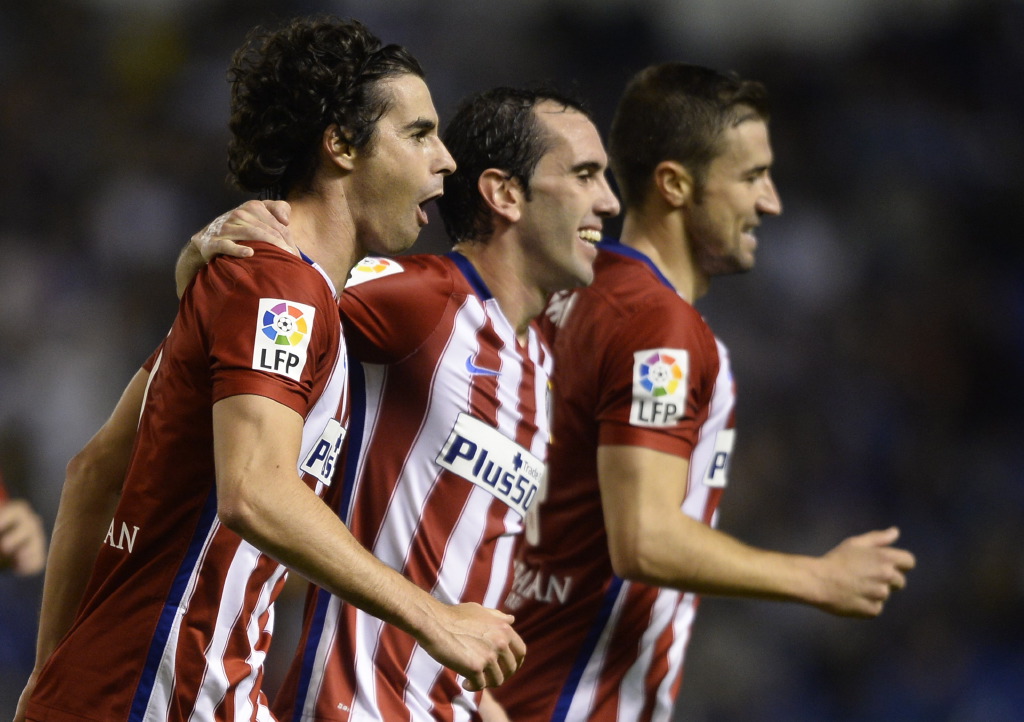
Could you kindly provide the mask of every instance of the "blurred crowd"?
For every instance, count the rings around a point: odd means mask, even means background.
[[[537,0],[494,9],[485,3],[187,0],[55,0],[0,5],[0,467],[13,497],[27,498],[52,528],[66,463],[109,414],[123,386],[170,326],[176,307],[172,267],[178,251],[192,232],[245,197],[225,184],[228,57],[252,25],[319,10],[359,18],[385,39],[407,45],[424,65],[443,122],[463,95],[492,85],[552,83],[574,88],[590,101],[602,132],[627,77],[646,64],[674,59],[731,69],[766,82],[773,99],[772,134],[784,214],[763,224],[755,272],[717,280],[699,307],[731,352],[739,391],[737,457],[721,510],[723,529],[757,545],[818,555],[849,534],[896,524],[919,566],[879,620],[847,621],[784,604],[704,599],[691,646],[677,717],[685,720],[1006,722],[1024,717],[1024,246],[1016,225],[1024,157],[1024,4],[1020,0],[836,2],[814,0],[628,3],[615,0]],[[0,576],[0,718],[9,718],[31,664],[41,579]],[[445,251],[446,241],[436,214],[414,251]]]

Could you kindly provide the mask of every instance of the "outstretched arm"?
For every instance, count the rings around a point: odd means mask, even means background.
[[[288,407],[266,398],[252,395],[239,395],[220,400],[213,408],[218,514],[222,522],[250,543],[323,588],[371,614],[413,635],[434,658],[467,678],[463,686],[472,691],[499,684],[519,668],[526,648],[511,626],[512,617],[476,604],[445,605],[373,556],[351,534],[338,517],[295,473],[295,460],[300,454],[302,418]]]
[[[757,549],[681,513],[688,468],[687,459],[650,449],[628,446],[601,446],[598,452],[598,470],[611,562],[617,575],[658,585],[710,594],[804,602],[839,616],[872,617],[879,615],[892,591],[906,586],[905,574],[916,562],[911,552],[893,547],[899,535],[895,528],[850,537],[820,558]]]
[[[227,255],[237,257],[249,257],[254,253],[251,247],[240,245],[235,241],[243,240],[268,242],[296,253],[297,249],[291,245],[287,224],[291,207],[285,201],[249,201],[220,216],[193,236],[181,251],[175,268],[176,290],[179,298],[200,269],[216,255]]]
[[[20,701],[16,720],[23,719],[24,709],[34,687],[37,675],[74,620],[97,556],[119,500],[132,449],[149,374],[146,370],[140,368],[126,388],[111,416],[80,452],[69,462],[53,532],[46,566],[34,669]]]

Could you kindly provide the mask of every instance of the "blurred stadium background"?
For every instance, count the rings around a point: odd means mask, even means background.
[[[206,222],[244,198],[224,183],[229,56],[250,26],[321,10],[360,18],[386,40],[405,44],[423,61],[443,123],[463,94],[498,84],[572,84],[591,102],[603,133],[625,79],[647,63],[676,59],[731,69],[766,82],[773,97],[777,181],[786,212],[762,227],[757,269],[748,276],[718,279],[699,306],[731,351],[740,389],[738,454],[722,510],[722,527],[749,542],[793,552],[822,553],[846,535],[897,523],[919,562],[908,587],[875,622],[840,620],[803,607],[706,598],[691,647],[677,718],[693,722],[774,721],[1006,722],[1024,719],[1024,416],[1024,241],[1021,230],[1024,109],[1024,4],[1019,0],[526,0],[515,3],[337,0],[48,0],[0,5],[0,461],[13,495],[31,498],[51,529],[66,462],[105,419],[126,381],[167,330],[176,308],[171,266],[183,241]],[[41,579],[0,578],[0,717],[9,718],[31,664]],[[447,245],[436,214],[415,251],[444,251]],[[291,642],[282,629],[273,659],[288,660]]]

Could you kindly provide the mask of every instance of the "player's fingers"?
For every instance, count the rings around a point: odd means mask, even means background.
[[[462,687],[468,691],[474,692],[478,692],[482,690],[486,687],[486,683],[483,673],[476,673],[465,678],[462,683]]]
[[[902,549],[893,550],[896,554],[895,563],[898,568],[903,571],[908,571],[916,567],[916,558],[913,553]]]
[[[282,200],[267,200],[262,203],[280,223],[287,225],[290,217],[290,204]]]
[[[906,585],[906,576],[897,569],[894,569],[890,575],[889,574],[888,583],[891,590],[902,590]]]
[[[893,526],[886,529],[870,531],[853,538],[859,544],[874,546],[888,546],[895,542],[899,537],[899,529]]]

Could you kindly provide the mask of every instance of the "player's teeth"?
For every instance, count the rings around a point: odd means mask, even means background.
[[[601,239],[601,235],[600,231],[589,229],[581,229],[579,232],[579,237],[583,240],[592,243],[598,243]]]

